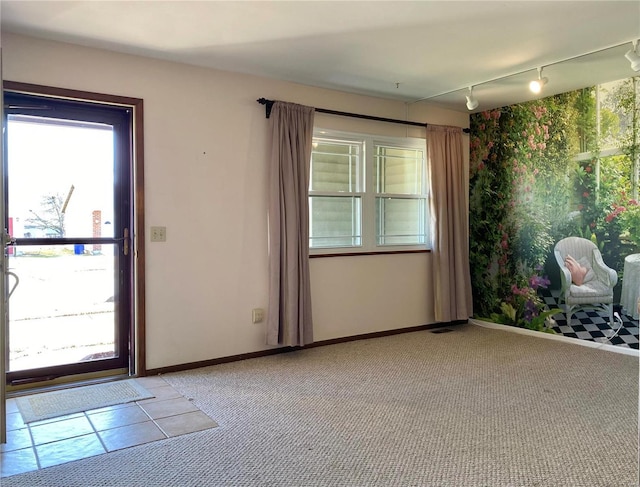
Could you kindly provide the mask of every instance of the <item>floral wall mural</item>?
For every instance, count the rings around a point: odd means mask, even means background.
[[[605,87],[588,88],[531,102],[478,113],[471,116],[470,163],[470,254],[475,316],[501,323],[541,330],[546,317],[539,291],[546,287],[559,288],[559,272],[552,254],[555,243],[562,238],[573,235],[589,238],[599,246],[606,263],[621,273],[625,256],[640,251],[640,206],[638,202],[638,115],[640,108],[637,77]]]

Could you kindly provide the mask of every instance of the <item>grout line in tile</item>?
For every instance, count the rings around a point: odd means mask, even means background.
[[[42,468],[41,465],[35,446],[35,441],[31,430],[31,426],[30,423],[27,423],[30,438],[31,442],[31,449],[35,458],[36,462],[37,470],[39,470]]]
[[[108,452],[106,445],[100,435],[99,435],[97,430],[93,423],[90,419],[89,416],[86,411],[84,413],[87,420],[91,426],[92,429],[98,440],[102,446],[106,454],[106,452]]]

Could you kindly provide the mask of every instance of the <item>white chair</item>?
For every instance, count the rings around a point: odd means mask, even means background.
[[[609,324],[613,329],[613,290],[618,280],[617,272],[606,265],[597,246],[590,240],[578,237],[568,237],[557,242],[554,249],[555,257],[561,272],[561,299],[564,300],[567,325],[571,325],[571,317],[577,308],[600,308],[606,311],[609,317]],[[573,282],[571,273],[565,264],[565,259],[570,255],[589,271],[583,283],[579,285]]]

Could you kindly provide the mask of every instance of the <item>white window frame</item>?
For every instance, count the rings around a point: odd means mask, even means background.
[[[421,251],[428,251],[431,247],[430,187],[429,178],[429,169],[426,150],[426,142],[424,138],[390,137],[323,129],[315,127],[313,138],[327,138],[358,143],[362,143],[363,151],[361,165],[362,170],[360,191],[351,193],[361,198],[361,245],[357,246],[326,247],[309,249],[310,255],[361,254]],[[425,244],[388,244],[378,245],[376,239],[376,204],[375,171],[375,152],[373,148],[377,145],[384,145],[390,147],[422,150],[424,155],[423,177],[422,186],[425,192],[421,194],[425,199],[425,218],[424,224]],[[317,191],[309,190],[309,196],[344,196],[349,193]],[[416,198],[412,195],[400,195],[390,194],[390,196],[397,196],[407,198]],[[309,215],[309,224],[311,229],[311,215]]]

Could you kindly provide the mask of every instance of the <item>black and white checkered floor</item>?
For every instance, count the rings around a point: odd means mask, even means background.
[[[614,311],[618,312],[622,321],[622,326],[617,334],[614,332],[619,328],[615,322],[613,330],[609,325],[607,315],[604,311],[587,309],[575,312],[572,317],[569,325],[564,314],[558,314],[553,317],[556,323],[552,330],[564,336],[581,339],[635,349],[639,349],[639,322],[632,317],[623,313],[619,306],[614,305]],[[543,300],[548,307],[556,307],[564,309],[563,305],[558,306],[558,297],[561,291],[544,289],[542,293]],[[610,341],[604,340],[616,334]]]

